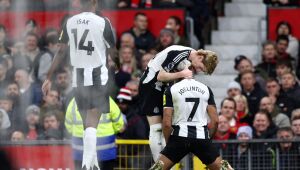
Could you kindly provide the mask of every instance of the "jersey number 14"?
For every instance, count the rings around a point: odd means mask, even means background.
[[[87,41],[87,46],[84,45],[86,38],[89,32],[89,30],[87,29],[85,29],[83,34],[80,39],[79,44],[79,48],[77,48],[77,29],[72,29],[71,31],[74,36],[75,46],[76,49],[83,50],[87,51],[87,55],[92,55],[92,53],[94,50],[93,44],[92,41]]]

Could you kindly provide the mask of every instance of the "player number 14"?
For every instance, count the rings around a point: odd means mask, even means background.
[[[85,29],[83,34],[80,39],[79,44],[79,48],[77,48],[77,29],[72,29],[71,32],[74,36],[75,46],[76,49],[83,50],[87,51],[87,55],[92,55],[92,53],[94,50],[94,48],[92,44],[93,44],[92,41],[87,41],[87,46],[84,45],[86,38],[89,32],[89,30],[87,29]]]

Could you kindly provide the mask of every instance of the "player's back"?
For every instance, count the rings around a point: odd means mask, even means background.
[[[83,12],[72,17],[68,20],[66,26],[69,39],[70,47],[71,64],[77,68],[95,68],[100,66],[106,63],[106,43],[103,35],[106,24],[105,19],[91,12]]]
[[[178,132],[178,136],[188,137],[191,129],[194,129],[195,138],[206,138],[207,134],[206,132],[208,120],[207,108],[208,104],[214,104],[213,94],[209,88],[209,87],[200,82],[193,79],[185,79],[175,84],[170,88],[170,92],[172,96],[173,105],[174,111],[172,121],[172,126],[177,126]]]

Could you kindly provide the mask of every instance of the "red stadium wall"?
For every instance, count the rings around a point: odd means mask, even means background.
[[[68,145],[17,145],[15,146],[1,146],[1,150],[5,151],[14,167],[19,170],[73,170],[74,166],[72,158],[72,148]]]
[[[152,33],[156,36],[158,35],[160,30],[165,26],[166,21],[168,17],[174,15],[179,17],[183,21],[185,14],[184,10],[180,9],[162,10],[164,9],[150,9],[148,10],[121,10],[107,11],[103,11],[103,15],[108,17],[111,21],[113,26],[116,30],[118,37],[123,32],[127,30],[132,27],[135,13],[138,12],[144,12],[148,16],[149,28]],[[50,11],[48,12],[0,12],[0,23],[6,26],[9,34],[13,37],[19,36],[23,29],[27,20],[31,18],[36,20],[42,31],[46,28],[53,27],[59,29],[60,22],[64,15],[68,14],[68,11]]]
[[[276,36],[276,28],[277,24],[281,21],[286,21],[290,23],[292,27],[293,35],[299,39],[300,39],[300,8],[268,8],[268,39],[270,39],[275,40]]]

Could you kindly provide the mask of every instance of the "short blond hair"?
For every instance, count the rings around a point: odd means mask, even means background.
[[[212,51],[207,50],[203,50],[201,49],[197,51],[198,55],[202,55],[204,56],[203,63],[206,68],[206,72],[205,70],[204,73],[211,75],[214,71],[219,61],[218,62],[218,57],[216,53]]]

